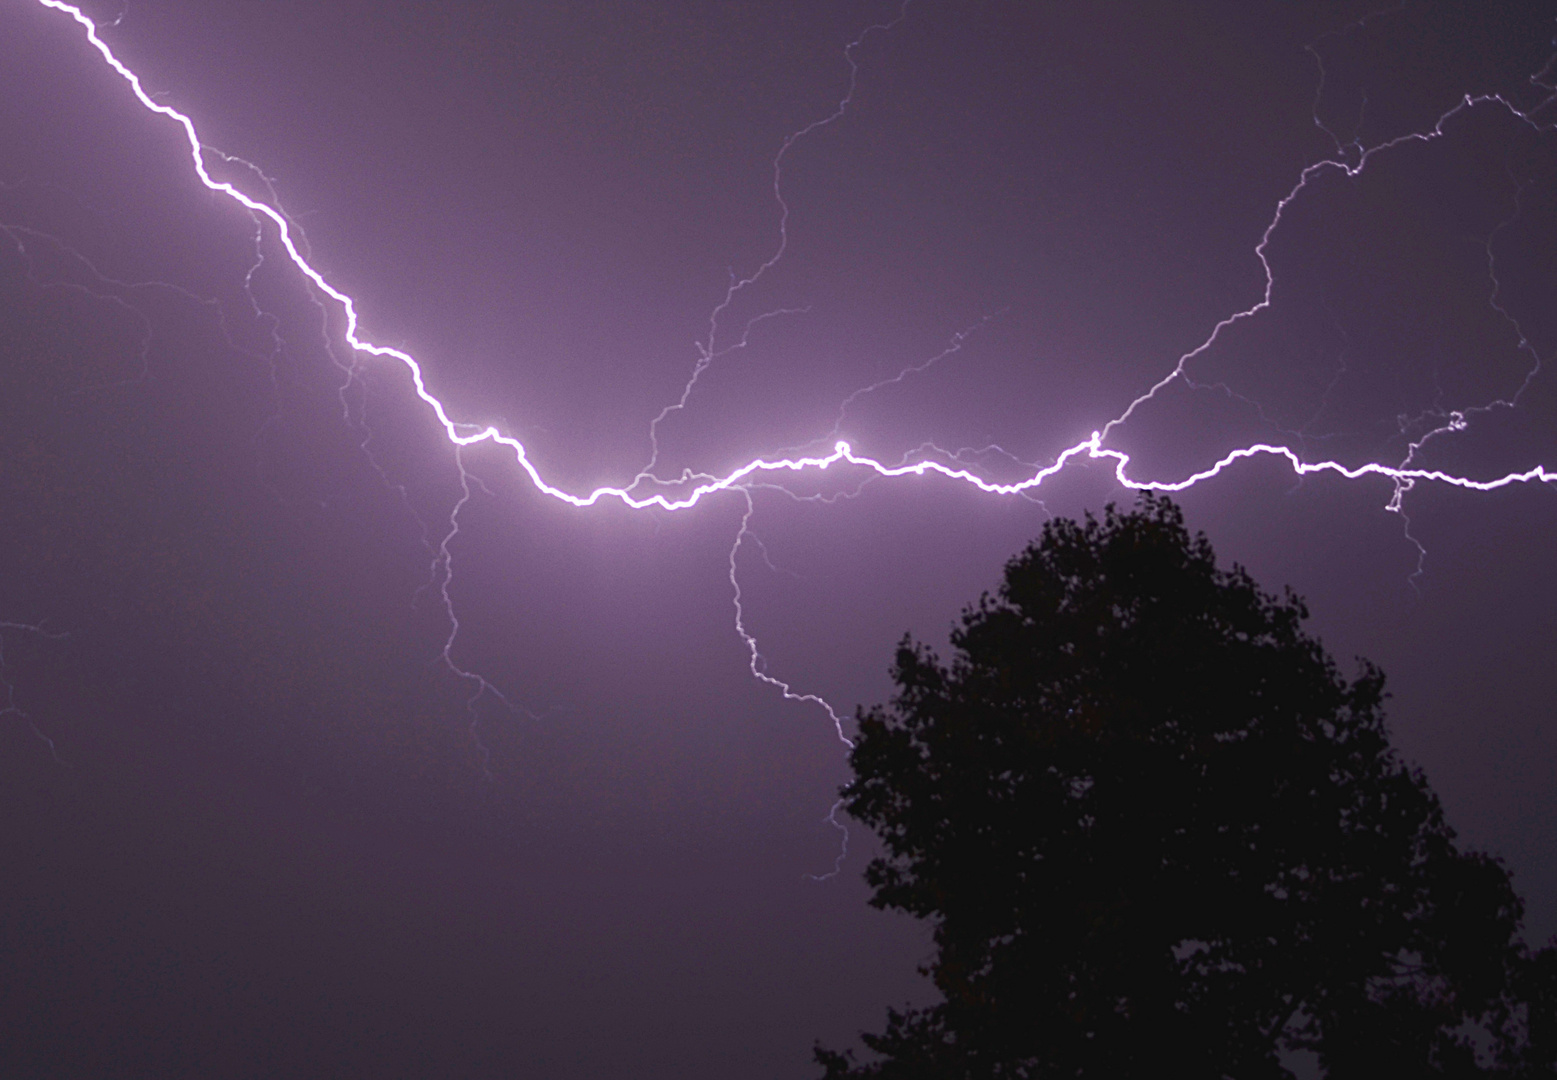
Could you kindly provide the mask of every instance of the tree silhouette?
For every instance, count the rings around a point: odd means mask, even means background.
[[[1523,908],[1498,860],[1460,850],[1427,781],[1392,752],[1384,726],[1384,677],[1367,662],[1350,682],[1302,625],[1308,613],[1298,597],[1265,594],[1243,569],[1220,570],[1205,535],[1190,536],[1174,503],[1147,495],[1134,512],[1052,522],[1006,569],[1001,588],[964,612],[949,665],[906,637],[896,655],[892,705],[861,712],[844,805],[878,834],[885,853],[866,869],[874,904],[932,920],[937,953],[926,969],[945,1000],[930,1009],[891,1012],[885,1032],[864,1036],[873,1061],[818,1048],[826,1078],[1162,1077],[1288,1077],[1281,1050],[1313,1050],[1329,1077],[1551,1075],[1554,954],[1531,958],[1516,937]]]

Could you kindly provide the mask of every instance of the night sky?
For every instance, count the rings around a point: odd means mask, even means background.
[[[1076,462],[1022,497],[933,476],[884,479],[850,467],[756,478],[683,511],[573,506],[540,493],[501,446],[453,450],[400,363],[351,353],[342,315],[288,263],[274,228],[200,185],[179,126],[144,109],[68,16],[31,0],[0,0],[0,1073],[9,1076],[266,1076],[809,1077],[812,1041],[844,1045],[905,1001],[928,1001],[926,928],[866,906],[869,838],[856,826],[836,876],[841,834],[826,818],[848,766],[828,711],[753,677],[734,601],[770,675],[851,715],[888,695],[891,649],[906,630],[934,644],[1048,518],[1133,500],[1106,459]],[[1557,108],[1549,103],[1557,3],[1259,3],[1088,5],[1016,0],[605,3],[381,0],[108,0],[82,6],[150,93],[196,122],[212,173],[286,212],[318,272],[358,302],[364,338],[414,354],[452,417],[517,437],[548,483],[572,493],[698,474],[722,477],[756,457],[827,452],[840,437],[880,462],[957,461],[989,481],[1020,481],[1122,414],[1235,314],[1271,304],[1231,323],[1107,438],[1136,480],[1177,481],[1254,442],[1288,446],[1305,461],[1420,466],[1482,481],[1556,462]],[[1364,655],[1389,673],[1396,744],[1426,772],[1466,844],[1502,854],[1526,900],[1532,942],[1557,932],[1556,484],[1536,482],[1484,493],[1421,481],[1392,512],[1391,480],[1306,476],[1267,456],[1238,464],[1176,497],[1223,558],[1308,598],[1314,629],[1347,670]]]

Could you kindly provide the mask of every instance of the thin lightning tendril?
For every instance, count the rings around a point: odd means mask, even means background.
[[[0,620],[0,718],[14,717],[24,722],[30,730],[47,748],[56,763],[63,766],[67,763],[60,757],[55,740],[43,731],[32,717],[17,704],[15,687],[7,676],[5,656],[5,632],[22,632],[52,640],[59,640],[68,637],[67,633],[50,631],[39,625]]]
[[[751,539],[761,548],[761,543],[749,529],[755,506],[749,491],[740,489],[746,500],[746,506],[735,542],[730,551],[729,564],[729,579],[732,587],[736,629],[749,653],[749,668],[755,678],[779,690],[785,700],[815,705],[825,710],[834,725],[838,738],[852,750],[854,743],[844,733],[843,720],[829,703],[819,695],[794,691],[790,684],[767,672],[756,639],[746,628],[744,618],[743,595],[737,572],[737,558],[744,541]]]
[[[771,255],[747,276],[738,278],[732,270],[725,294],[710,312],[705,340],[696,344],[700,357],[677,402],[664,408],[650,424],[651,459],[634,481],[653,480],[653,469],[659,458],[658,428],[672,413],[684,410],[700,377],[717,358],[746,346],[752,329],[758,323],[784,314],[794,314],[806,309],[781,309],[760,315],[748,322],[738,343],[716,350],[720,319],[743,291],[754,286],[781,261],[789,246],[788,225],[791,209],[783,191],[783,166],[785,158],[796,144],[814,132],[840,121],[852,103],[858,85],[859,63],[854,54],[872,34],[889,32],[904,19],[910,0],[902,0],[896,17],[887,22],[868,25],[842,50],[850,71],[846,89],[830,113],[790,133],[782,142],[772,161],[772,196],[779,209],[778,241]]]

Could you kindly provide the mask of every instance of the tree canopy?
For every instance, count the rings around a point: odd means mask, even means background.
[[[1054,522],[1006,568],[1000,588],[964,612],[949,663],[906,637],[896,655],[891,705],[861,711],[845,807],[878,834],[883,853],[866,868],[874,904],[931,920],[937,954],[926,969],[944,1000],[930,1008],[891,1013],[886,1031],[865,1037],[869,1060],[818,1048],[828,1079],[1201,1076],[1289,1077],[1281,1051],[1314,1051],[1328,1077],[1551,1075],[1554,954],[1531,957],[1517,937],[1523,908],[1498,860],[1461,849],[1423,775],[1402,762],[1386,736],[1384,676],[1366,661],[1350,680],[1308,632],[1301,599],[1264,593],[1242,568],[1221,569],[1204,534],[1191,536],[1172,501],[1146,495],[1136,510]]]

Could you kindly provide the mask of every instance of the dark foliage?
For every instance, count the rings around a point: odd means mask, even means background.
[[[1304,626],[1303,602],[1262,592],[1243,569],[1220,570],[1205,536],[1191,536],[1171,501],[1147,496],[1135,512],[1054,523],[1007,568],[1000,590],[963,614],[950,665],[906,638],[896,657],[892,706],[861,712],[846,807],[878,833],[887,854],[867,867],[875,903],[933,921],[937,954],[926,970],[945,999],[933,1008],[891,1014],[886,1031],[864,1037],[871,1061],[819,1048],[827,1078],[1287,1077],[1280,1050],[1313,1050],[1329,1077],[1551,1075],[1557,955],[1530,957],[1516,937],[1523,908],[1498,860],[1460,850],[1424,777],[1401,763],[1386,739],[1383,675],[1368,664],[1349,682]]]

